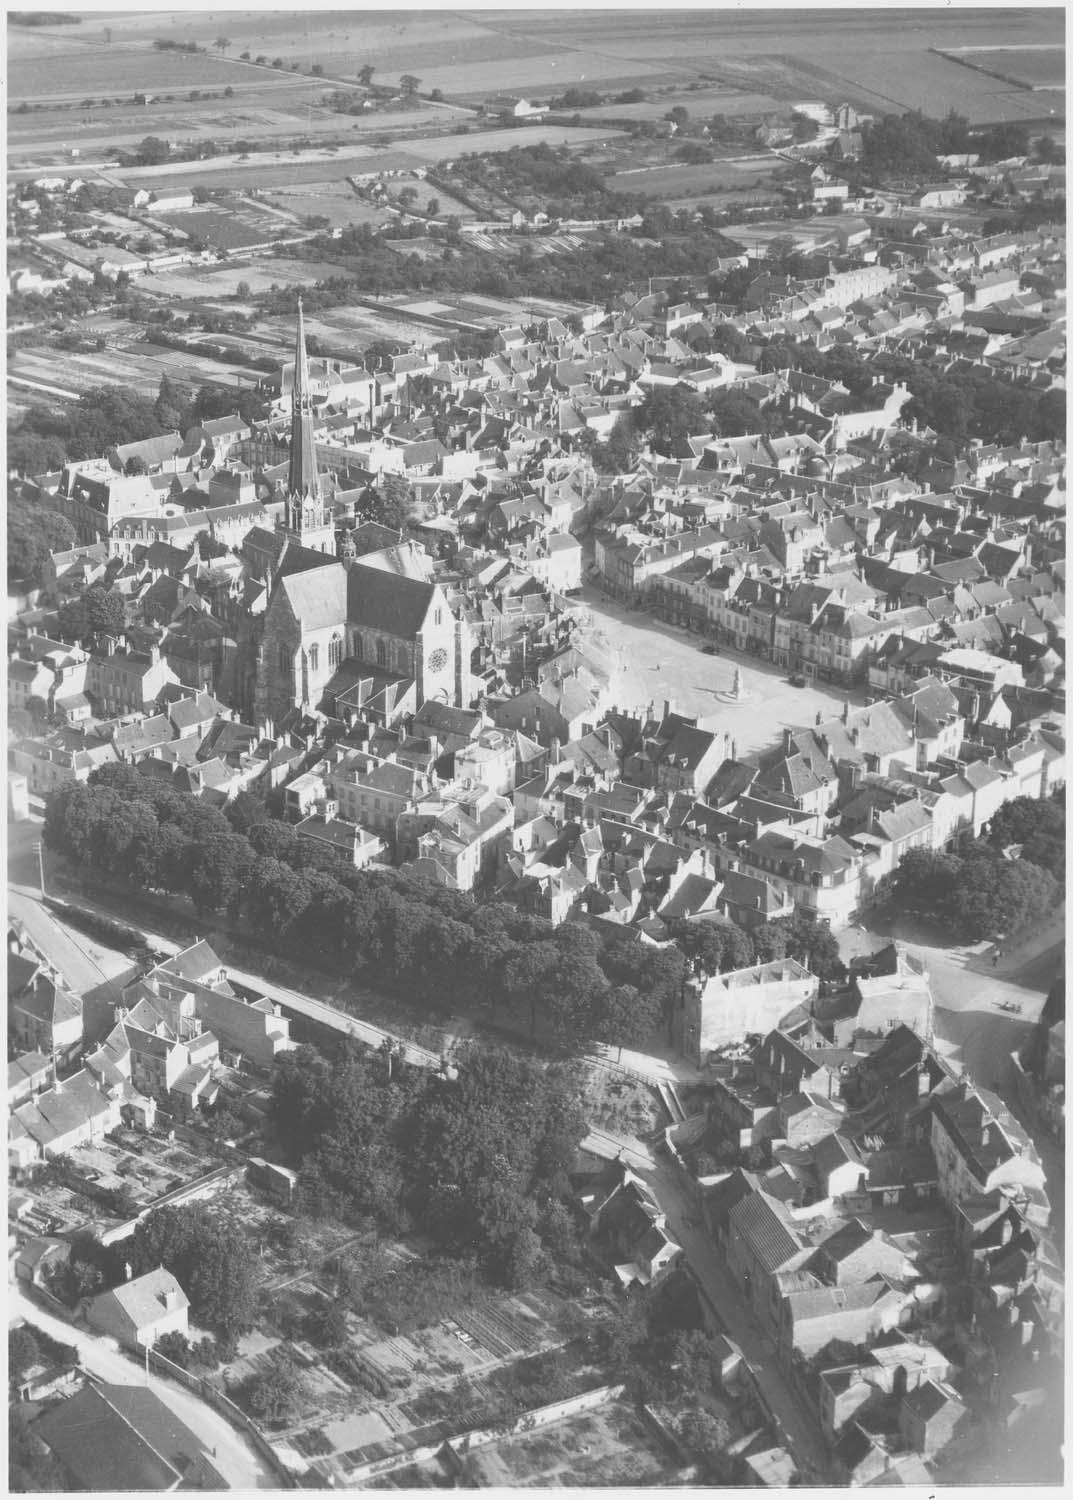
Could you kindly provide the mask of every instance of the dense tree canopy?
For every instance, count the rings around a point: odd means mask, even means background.
[[[785,342],[767,347],[762,360],[765,369],[792,367],[845,384],[854,396],[865,397],[876,379],[903,381],[912,398],[903,411],[903,416],[931,429],[961,449],[972,438],[1004,444],[1065,438],[1065,403],[1063,390],[1040,390],[996,376],[994,371],[978,368],[951,373],[923,358],[911,359],[883,352],[866,356],[846,347],[823,352],[806,343]]]
[[[396,1227],[415,1223],[449,1256],[474,1259],[488,1276],[513,1286],[535,1275],[542,1256],[541,1213],[565,1190],[566,1176],[586,1127],[577,1081],[570,1072],[496,1049],[473,1049],[458,1057],[456,1077],[434,1076],[407,1066],[389,1054],[347,1050],[333,1063],[307,1047],[282,1057],[274,1074],[270,1122],[304,1164],[306,1189],[314,1199],[376,1216]]]
[[[909,910],[922,913],[948,925],[959,933],[975,939],[994,938],[1009,934],[1052,911],[1062,894],[1052,871],[1027,859],[1009,860],[998,854],[992,844],[976,843],[958,855],[915,849],[905,854],[892,874],[890,886],[893,899]]]
[[[21,584],[29,588],[41,587],[42,570],[52,552],[67,550],[77,545],[77,536],[71,523],[62,515],[16,495],[9,497],[7,520],[7,570],[9,582]]]
[[[130,1261],[134,1274],[139,1275],[163,1266],[172,1272],[188,1296],[194,1320],[231,1338],[254,1325],[256,1309],[256,1260],[246,1239],[205,1206],[197,1205],[156,1209],[137,1225],[130,1242]]]
[[[1021,858],[1046,869],[1060,882],[1064,882],[1065,864],[1065,797],[1064,788],[1053,796],[1042,799],[1019,797],[1001,806],[988,824],[989,841],[999,850],[1015,845],[1021,845]]]
[[[82,594],[64,602],[58,611],[57,630],[63,640],[83,642],[100,633],[115,635],[123,630],[126,614],[124,598],[116,591],[96,582]]]

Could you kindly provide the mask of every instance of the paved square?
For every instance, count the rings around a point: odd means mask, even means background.
[[[841,712],[848,693],[825,684],[796,687],[789,683],[787,670],[722,645],[718,655],[704,654],[705,639],[603,596],[597,586],[586,584],[582,599],[591,614],[592,631],[617,652],[622,678],[615,700],[617,707],[636,710],[651,704],[658,715],[669,698],[678,712],[697,717],[703,728],[724,730],[735,743],[739,758],[768,749],[778,741],[784,726],[799,728],[814,724],[818,710],[826,718]],[[732,699],[735,671],[740,668],[744,696],[739,702]],[[863,705],[867,699],[863,687],[848,694],[852,705]]]

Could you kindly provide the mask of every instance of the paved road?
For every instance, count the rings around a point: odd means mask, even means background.
[[[228,962],[227,967],[228,975],[239,983],[266,995],[285,1010],[300,1014],[327,1026],[342,1034],[352,1036],[373,1047],[379,1047],[387,1040],[399,1046],[406,1061],[410,1064],[439,1070],[442,1062],[441,1056],[369,1023],[347,1014],[331,1005],[266,980],[260,976],[243,971]]]
[[[83,1368],[103,1381],[113,1384],[147,1386],[189,1427],[213,1449],[213,1462],[230,1487],[236,1489],[271,1489],[280,1487],[278,1478],[246,1437],[230,1425],[219,1412],[191,1392],[153,1373],[147,1377],[143,1366],[116,1349],[113,1343],[74,1328],[40,1308],[28,1298],[20,1287],[9,1288],[9,1321],[17,1315],[62,1343],[76,1345]]]

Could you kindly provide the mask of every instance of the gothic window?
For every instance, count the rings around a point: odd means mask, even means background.
[[[290,675],[291,669],[291,657],[286,645],[281,645],[279,649],[279,670],[282,675]]]
[[[387,659],[386,643],[382,638],[378,638],[376,644],[377,665],[385,668]]]
[[[330,668],[338,667],[341,663],[342,659],[342,641],[340,637],[336,636],[330,641],[328,649],[328,663]]]
[[[309,646],[308,657],[309,671],[314,672],[318,671],[319,659],[319,648],[317,644]]]

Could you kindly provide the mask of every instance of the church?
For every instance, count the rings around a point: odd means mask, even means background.
[[[248,563],[265,584],[266,595],[257,650],[254,708],[259,721],[278,721],[294,706],[345,718],[347,709],[386,723],[431,701],[466,707],[470,697],[470,649],[468,626],[455,618],[442,588],[432,577],[432,559],[414,545],[393,546],[362,557],[336,557],[334,526],[318,475],[302,311],[299,305],[294,378],[291,396],[290,452],[283,513],[275,533],[251,532],[244,547]]]

